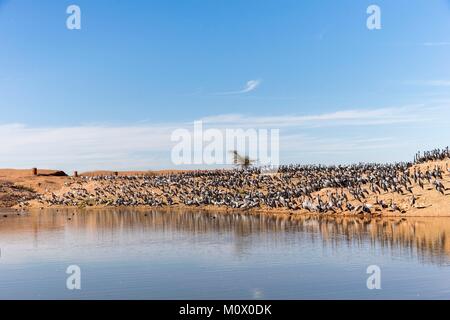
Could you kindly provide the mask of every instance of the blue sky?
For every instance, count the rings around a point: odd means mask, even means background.
[[[450,0],[381,1],[215,0],[172,0],[144,1],[82,0],[62,1],[0,0],[0,143],[7,146],[0,153],[0,167],[58,166],[67,170],[101,167],[138,169],[173,167],[170,158],[171,143],[167,133],[174,128],[189,127],[192,121],[207,117],[215,119],[211,127],[235,126],[261,126],[281,128],[281,162],[321,163],[410,160],[415,150],[445,146],[449,143],[450,89]],[[81,7],[82,30],[66,29],[66,8],[73,3]],[[382,29],[370,31],[366,26],[366,8],[375,3],[381,8]],[[239,120],[226,123],[224,115],[230,114]],[[43,145],[44,153],[31,143]],[[342,120],[342,112],[350,116]]]

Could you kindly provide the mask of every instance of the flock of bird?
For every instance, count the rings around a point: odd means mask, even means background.
[[[418,207],[416,190],[433,188],[444,197],[448,196],[444,177],[450,174],[448,163],[424,168],[413,165],[425,162],[450,159],[449,147],[415,155],[415,162],[388,164],[366,164],[329,166],[313,165],[296,165],[280,166],[276,173],[266,174],[263,169],[254,167],[230,170],[195,171],[172,174],[146,176],[99,176],[72,178],[58,194],[48,193],[41,195],[38,201],[43,205],[58,206],[149,206],[153,207],[174,206],[204,207],[211,206],[245,210],[252,209],[285,209],[291,211],[300,210],[317,213],[342,213],[371,214],[385,210],[393,212],[405,213],[405,208],[394,201],[394,195],[408,196],[410,207]]]

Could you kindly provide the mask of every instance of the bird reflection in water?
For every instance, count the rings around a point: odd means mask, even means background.
[[[2,219],[0,226],[1,237],[12,233],[16,235],[30,231],[35,233],[35,241],[38,241],[38,234],[50,231],[63,230],[82,232],[87,235],[98,236],[116,234],[159,232],[172,233],[185,233],[195,236],[209,235],[219,237],[228,236],[240,255],[250,251],[254,241],[270,240],[272,245],[289,242],[293,245],[307,241],[322,241],[325,247],[338,248],[343,245],[366,246],[388,251],[402,250],[402,254],[416,256],[423,262],[430,262],[436,264],[447,264],[450,260],[450,218],[443,217],[437,218],[401,218],[335,217],[328,216],[248,214],[232,212],[178,211],[155,210],[147,211],[111,209],[90,211],[86,210],[47,210],[30,214],[26,216],[13,216],[7,219]]]

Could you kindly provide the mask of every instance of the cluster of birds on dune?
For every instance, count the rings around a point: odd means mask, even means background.
[[[235,209],[286,209],[290,211],[300,210],[317,213],[340,213],[371,214],[385,210],[393,212],[405,213],[405,208],[393,200],[395,195],[407,197],[410,207],[417,207],[418,190],[432,188],[443,196],[448,197],[445,178],[450,172],[448,164],[433,164],[424,168],[413,165],[431,161],[450,159],[449,148],[430,151],[416,155],[414,162],[389,164],[364,164],[327,166],[315,165],[294,165],[280,166],[276,173],[265,174],[263,169],[255,167],[248,167],[230,170],[192,171],[180,173],[159,175],[109,176],[97,176],[73,178],[59,194],[47,193],[40,196],[38,200],[41,204],[60,206],[146,206],[157,207],[183,205],[193,207],[214,206]]]
[[[446,149],[436,149],[422,153],[420,151],[416,153],[414,160],[414,163],[419,164],[417,163],[422,163],[430,161],[435,161],[444,160],[450,158],[450,151],[449,147],[444,148]]]

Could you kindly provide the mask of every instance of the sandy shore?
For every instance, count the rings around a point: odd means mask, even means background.
[[[62,195],[78,187],[81,182],[86,190],[90,191],[101,188],[105,188],[105,184],[98,181],[88,181],[78,178],[63,176],[52,176],[59,171],[53,170],[38,170],[38,175],[33,175],[31,170],[0,169],[0,208],[12,208],[22,210],[41,210],[47,208],[67,208],[68,206],[49,205],[35,199],[52,195]],[[417,185],[413,186],[412,191],[417,199],[416,204],[411,206],[411,194],[406,192],[402,194],[388,192],[378,195],[378,199],[388,202],[393,200],[402,209],[403,213],[380,208],[367,215],[378,216],[439,217],[444,216],[450,216],[450,174],[446,171],[442,181],[447,188],[444,195],[437,192],[430,183],[425,185],[423,189]],[[253,213],[264,214],[297,215],[297,214],[312,215],[307,210],[291,210],[287,208],[275,208],[261,207],[248,210],[227,208],[223,206],[204,205],[196,207],[179,204],[173,205],[167,205],[157,208],[164,210],[202,210],[220,212],[240,212],[244,211]],[[175,171],[141,172],[119,172],[118,175],[154,175],[175,174],[180,172]],[[427,168],[432,168],[437,165],[444,168],[449,161],[435,161],[413,166],[411,170],[415,168],[423,170]],[[109,175],[114,173],[107,171],[96,171],[79,175],[90,176]],[[320,213],[324,215],[355,216],[354,212],[343,211],[338,213]],[[83,206],[92,209],[98,209],[108,207],[108,205],[94,205],[87,203]],[[375,203],[376,195],[372,194],[367,197],[367,203]],[[146,206],[134,206],[133,209],[146,210],[152,207]],[[325,196],[330,189],[322,189],[316,193]],[[156,194],[160,190],[154,190]],[[81,206],[71,206],[77,208]]]

